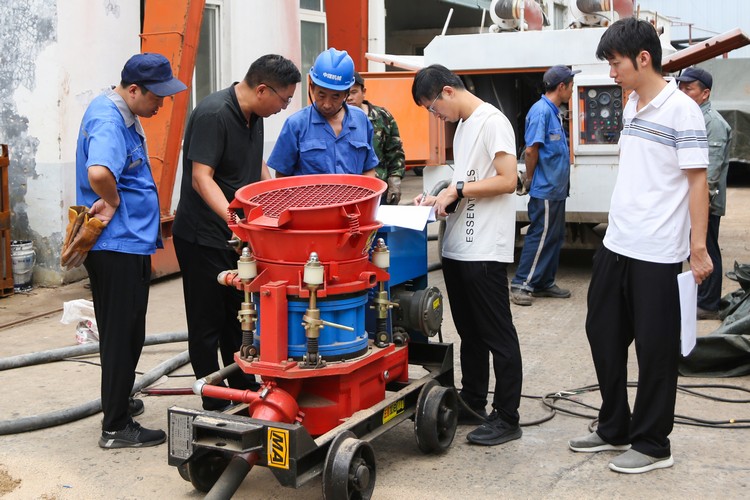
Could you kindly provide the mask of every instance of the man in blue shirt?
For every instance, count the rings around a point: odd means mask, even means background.
[[[375,168],[379,162],[372,146],[373,128],[366,114],[360,109],[346,104],[349,89],[355,82],[353,61],[347,52],[331,48],[319,55],[309,73],[309,88],[311,104],[289,117],[284,124],[274,148],[267,162],[268,166],[276,171],[276,177],[306,174],[362,174],[375,177]]]
[[[565,201],[569,193],[570,164],[568,142],[563,126],[559,107],[571,99],[573,88],[573,75],[581,71],[571,71],[567,66],[557,65],[546,71],[543,78],[545,93],[531,108],[526,116],[525,140],[526,144],[525,157],[526,170],[524,183],[527,188],[530,183],[528,214],[530,222],[516,273],[511,283],[511,299],[516,305],[528,306],[532,304],[532,297],[569,298],[570,292],[557,286],[555,282],[560,250],[565,237]]]
[[[135,371],[145,339],[145,323],[151,272],[151,256],[162,244],[160,236],[160,216],[157,190],[151,171],[145,135],[138,117],[151,117],[157,113],[165,97],[186,90],[186,85],[174,78],[169,61],[159,53],[136,54],[128,60],[121,73],[121,83],[93,100],[83,116],[77,143],[76,159],[77,203],[89,207],[91,215],[103,222],[104,228],[83,262],[89,275],[100,340],[101,382],[101,397],[104,416],[99,447],[114,448],[152,446],[163,443],[167,437],[163,431],[143,428],[131,418],[143,411],[143,402],[130,398],[135,376]]]

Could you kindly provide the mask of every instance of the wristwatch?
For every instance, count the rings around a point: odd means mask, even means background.
[[[460,199],[464,198],[463,190],[464,186],[464,181],[458,181],[456,184],[456,189],[459,200]]]

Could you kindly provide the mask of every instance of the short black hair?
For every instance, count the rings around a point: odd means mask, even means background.
[[[438,64],[434,64],[427,67],[420,69],[415,76],[412,88],[412,93],[415,104],[420,105],[421,99],[434,100],[442,91],[443,87],[448,86],[461,90],[465,89],[465,85],[458,75],[449,70],[444,66]]]
[[[274,86],[285,87],[299,83],[301,79],[300,71],[292,61],[276,54],[269,54],[262,56],[252,63],[244,79],[245,83],[253,89],[263,82]]]
[[[547,93],[555,91],[560,84],[564,84],[566,86],[571,82],[573,81],[574,77],[572,76],[554,85],[548,86],[543,83],[542,84],[544,88],[544,92]]]
[[[641,51],[647,51],[651,55],[652,67],[657,73],[661,73],[662,49],[658,34],[655,28],[650,22],[630,17],[615,22],[607,29],[601,38],[596,51],[597,58],[601,60],[614,58],[616,54],[630,58],[635,68],[638,68],[636,58]]]

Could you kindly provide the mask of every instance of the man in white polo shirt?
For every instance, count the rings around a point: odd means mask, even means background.
[[[674,465],[668,436],[673,428],[680,335],[680,310],[677,277],[688,254],[694,279],[699,284],[712,272],[712,264],[706,248],[706,232],[709,200],[706,176],[708,148],[703,117],[698,105],[678,89],[676,83],[665,81],[661,74],[661,44],[654,27],[646,21],[628,18],[616,22],[604,33],[596,50],[597,58],[609,60],[611,77],[629,94],[623,115],[618,176],[611,203],[608,229],[602,245],[595,256],[589,290],[586,329],[602,397],[597,432],[569,442],[570,449],[577,452],[628,450],[609,462],[610,469],[623,473],[641,473]],[[634,339],[638,363],[638,386],[632,414],[627,395],[627,350]]]

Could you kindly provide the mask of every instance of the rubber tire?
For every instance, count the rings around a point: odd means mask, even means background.
[[[374,451],[370,443],[357,439],[351,431],[344,431],[335,438],[329,448],[323,470],[323,498],[327,500],[361,500],[370,499],[374,489],[376,477],[376,463]],[[367,483],[362,485],[355,484],[354,476]]]
[[[418,398],[414,422],[415,439],[420,450],[425,454],[444,453],[450,446],[455,436],[458,420],[458,398],[454,388],[442,387],[436,380],[432,380],[423,387]]]
[[[215,451],[210,451],[204,455],[188,462],[185,466],[185,470],[187,477],[195,489],[204,493],[208,493],[223,473],[230,461],[230,457],[223,453]],[[180,469],[180,474],[184,479],[183,471]]]

